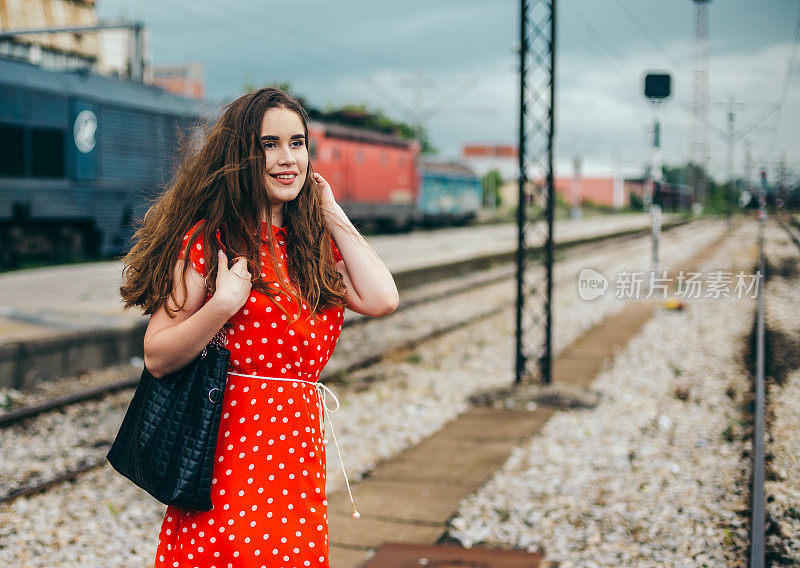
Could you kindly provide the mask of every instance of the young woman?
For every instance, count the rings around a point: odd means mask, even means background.
[[[212,478],[212,511],[200,512],[167,508],[156,552],[156,567],[328,567],[328,530],[325,488],[324,401],[318,379],[336,344],[342,326],[344,307],[372,317],[387,315],[397,308],[398,295],[392,276],[336,202],[331,186],[309,164],[307,115],[297,101],[278,89],[265,88],[229,103],[198,152],[184,160],[171,186],[146,214],[126,261],[121,290],[126,308],[135,305],[151,316],[144,340],[145,366],[157,378],[188,365],[213,338],[225,338],[231,357]]]

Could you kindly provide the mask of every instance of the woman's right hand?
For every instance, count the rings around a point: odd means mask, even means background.
[[[251,277],[247,267],[247,261],[245,257],[238,257],[229,270],[228,260],[224,252],[218,251],[218,268],[216,278],[216,289],[213,298],[221,308],[233,315],[244,305],[250,294],[252,286]]]

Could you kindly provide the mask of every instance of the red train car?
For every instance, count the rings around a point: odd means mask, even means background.
[[[353,219],[365,226],[386,229],[406,228],[415,222],[417,201],[420,185],[420,177],[417,162],[419,147],[417,142],[391,135],[354,127],[312,121],[309,125],[309,145],[312,167],[330,182],[336,194],[337,200]]]

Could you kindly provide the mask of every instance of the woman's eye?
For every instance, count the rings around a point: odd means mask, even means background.
[[[292,148],[302,148],[304,145],[304,141],[300,140],[294,140],[289,143]],[[273,149],[277,147],[275,142],[263,142],[263,148],[268,149]]]

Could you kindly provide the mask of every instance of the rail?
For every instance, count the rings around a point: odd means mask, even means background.
[[[757,310],[756,355],[756,387],[754,427],[753,456],[752,491],[750,549],[750,568],[763,568],[765,564],[765,521],[764,498],[764,407],[765,403],[764,388],[765,346],[764,303],[765,286],[764,279],[765,272],[764,251],[764,231],[765,217],[759,221],[758,242],[758,268],[762,281],[758,289]]]

